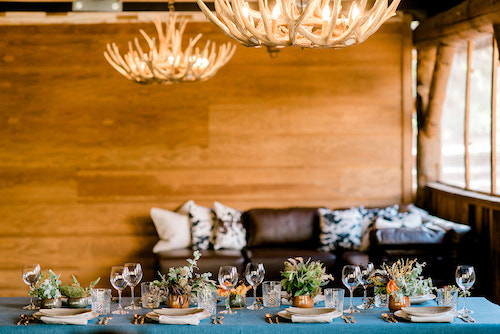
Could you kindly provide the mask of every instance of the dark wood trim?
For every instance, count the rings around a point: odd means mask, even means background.
[[[478,36],[486,33],[493,34],[492,24],[500,23],[500,1],[468,0],[453,8],[423,21],[414,32],[414,40],[416,44],[424,44],[428,43],[435,44],[439,43],[450,44],[469,39],[473,39]]]

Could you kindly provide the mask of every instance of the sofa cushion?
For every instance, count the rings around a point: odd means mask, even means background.
[[[399,211],[399,205],[395,205],[382,208],[375,208],[367,209],[362,206],[359,209],[360,213],[363,217],[362,222],[362,229],[361,244],[360,251],[368,251],[370,247],[370,231],[374,228],[375,224],[376,218],[382,217],[388,219],[398,215]]]
[[[246,245],[246,230],[243,225],[242,218],[242,213],[238,210],[225,206],[218,202],[214,202],[214,211],[216,216],[215,231],[215,236],[214,249],[229,249],[242,250]]]
[[[191,200],[185,203],[179,208],[175,212],[159,208],[153,208],[150,210],[150,214],[160,239],[153,248],[153,253],[157,253],[163,251],[181,248],[185,248],[191,246],[191,236],[190,225],[188,215],[189,207],[195,203]]]
[[[248,237],[248,248],[273,246],[280,247],[282,246],[312,249],[318,247],[318,230],[319,226],[318,219],[317,208],[283,208],[279,209],[251,209],[245,213],[245,220],[247,225]]]
[[[191,226],[192,246],[193,250],[206,250],[210,248],[213,244],[213,230],[215,218],[215,214],[211,208],[204,207],[199,205],[193,204],[189,210],[189,214]]]
[[[445,242],[446,231],[427,228],[425,225],[418,228],[389,228],[373,230],[371,236],[371,242],[379,247],[402,246],[413,245],[417,244],[421,245],[426,244],[441,244]]]
[[[336,257],[337,256],[331,253],[308,249],[286,248],[254,248],[250,250],[247,250],[247,256],[249,261],[257,263],[263,263],[266,272],[264,280],[281,280],[281,272],[284,268],[284,263],[288,258],[301,257],[306,261],[310,258],[314,261],[319,261],[323,263],[327,273],[332,273],[335,263]]]
[[[347,249],[354,250],[359,249],[361,245],[362,223],[362,216],[360,213],[358,208],[353,208],[346,210],[332,210],[324,208],[319,208],[320,224],[320,250],[325,251],[334,251],[340,249]]]
[[[200,250],[201,256],[198,262],[198,273],[203,273],[208,272],[212,273],[212,279],[217,280],[218,270],[221,265],[231,265],[236,267],[239,273],[242,273],[244,265],[245,259],[242,253],[236,250]],[[179,249],[157,253],[158,264],[158,268],[161,273],[168,273],[168,269],[172,267],[180,267],[188,264],[186,259],[193,257],[193,250],[188,248],[184,249]]]

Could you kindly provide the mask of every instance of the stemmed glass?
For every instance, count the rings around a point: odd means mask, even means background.
[[[264,306],[257,304],[256,297],[256,289],[258,285],[262,283],[265,273],[264,265],[261,263],[255,264],[257,263],[248,263],[246,267],[245,274],[246,279],[253,288],[253,294],[254,300],[253,304],[247,307],[247,309],[256,310],[262,309]]]
[[[112,312],[114,314],[128,314],[128,311],[125,311],[122,307],[121,300],[121,296],[123,289],[127,286],[127,282],[124,277],[125,266],[113,266],[111,269],[110,277],[110,281],[112,285],[118,292],[119,298],[119,302],[118,309]]]
[[[143,276],[143,272],[140,263],[126,263],[124,266],[124,279],[126,280],[127,284],[131,289],[131,304],[124,309],[136,310],[142,308],[134,304],[134,289],[136,285],[140,282]]]
[[[356,313],[361,312],[353,307],[353,292],[356,286],[359,284],[361,272],[359,267],[355,265],[347,265],[343,267],[342,274],[342,280],[344,285],[349,289],[350,293],[350,305],[349,309],[344,310],[345,313]]]
[[[30,290],[32,290],[34,285],[39,279],[41,275],[41,269],[39,264],[25,264],[23,267],[22,278],[25,283],[30,286]],[[35,305],[34,305],[32,296],[30,294],[30,304],[26,306],[23,307],[23,309],[31,310],[35,310],[39,308]]]
[[[229,297],[231,288],[234,287],[238,280],[238,273],[236,267],[232,266],[220,266],[218,274],[218,280],[221,287],[225,289],[227,293],[225,301],[226,309],[218,313],[225,314],[231,314],[238,313],[234,310],[231,310],[230,307]]]
[[[471,288],[475,281],[476,277],[474,267],[465,265],[461,265],[457,267],[455,275],[456,282],[459,287],[463,292],[464,296],[464,308],[457,313],[459,313],[464,316],[466,316],[473,313],[473,311],[468,309],[466,302],[466,297],[467,291]]]
[[[370,277],[374,269],[374,267],[373,263],[369,262],[364,262],[359,264],[360,272],[360,278],[359,280],[364,290],[363,304],[357,306],[358,309],[369,309],[373,307],[373,305],[372,304],[367,302],[367,288],[368,286],[371,282]]]

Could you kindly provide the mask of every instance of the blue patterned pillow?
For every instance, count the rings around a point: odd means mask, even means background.
[[[353,208],[346,210],[332,210],[324,208],[318,208],[320,220],[320,250],[325,251],[333,251],[339,249],[357,250],[361,247],[362,220],[362,216],[358,208]]]
[[[191,226],[191,234],[192,248],[195,250],[206,250],[210,248],[213,244],[213,230],[215,218],[215,215],[212,209],[194,204],[189,208],[189,215]]]

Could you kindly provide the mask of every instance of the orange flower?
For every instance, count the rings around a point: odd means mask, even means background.
[[[390,280],[387,284],[386,289],[389,294],[391,294],[396,291],[400,289],[399,288],[394,280]]]

